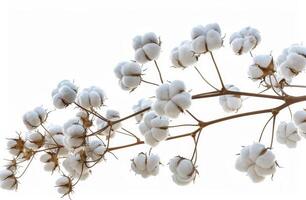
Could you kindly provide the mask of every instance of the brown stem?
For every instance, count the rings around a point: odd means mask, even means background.
[[[156,60],[154,60],[154,63],[158,72],[160,80],[162,84],[164,83],[161,72],[158,65]]]
[[[215,67],[218,74],[219,79],[223,89],[224,88],[225,88],[222,78],[221,74],[219,70],[219,69],[215,60],[212,52],[209,52],[212,59]]]

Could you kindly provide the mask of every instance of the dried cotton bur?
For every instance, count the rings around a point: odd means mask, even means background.
[[[216,86],[207,81],[198,68],[194,68],[208,86],[215,90],[196,94],[192,94],[191,85],[195,79],[177,80],[172,77],[164,78],[166,67],[161,68],[158,63],[162,47],[160,38],[154,33],[150,32],[134,37],[132,44],[134,51],[134,57],[131,61],[121,62],[113,69],[122,89],[133,94],[138,92],[136,88],[149,86],[141,83],[143,82],[151,84],[148,96],[143,95],[131,108],[132,114],[127,114],[113,109],[108,106],[109,101],[104,90],[97,86],[81,88],[71,81],[65,79],[59,83],[51,93],[52,101],[56,110],[61,109],[65,112],[74,112],[74,116],[65,120],[60,124],[52,124],[48,117],[57,111],[49,112],[55,108],[46,109],[42,106],[37,107],[25,113],[22,118],[25,128],[24,132],[18,133],[8,138],[7,149],[10,156],[0,173],[0,186],[5,189],[14,190],[18,188],[20,179],[30,167],[33,159],[38,153],[43,168],[52,175],[58,176],[55,185],[59,194],[70,197],[78,182],[86,179],[92,175],[92,168],[99,164],[106,164],[105,160],[111,155],[116,157],[115,151],[143,144],[150,149],[147,153],[141,152],[132,158],[130,166],[132,172],[141,177],[147,178],[158,175],[159,171],[164,169],[163,163],[168,163],[173,182],[179,185],[186,185],[195,181],[199,169],[197,159],[200,154],[199,147],[200,135],[207,126],[236,118],[267,113],[271,115],[262,130],[257,130],[260,136],[258,141],[250,140],[251,145],[243,146],[237,157],[235,165],[237,170],[245,173],[254,182],[260,182],[276,173],[278,165],[274,151],[274,137],[279,144],[276,148],[296,148],[306,134],[306,109],[302,108],[289,116],[292,120],[284,119],[277,119],[279,113],[289,107],[294,104],[306,101],[306,95],[290,96],[290,88],[296,88],[302,90],[305,86],[296,84],[294,78],[301,75],[306,65],[306,48],[299,44],[294,44],[285,49],[278,57],[264,52],[254,53],[261,40],[260,31],[251,27],[246,27],[231,35],[228,42],[235,55],[242,55],[249,56],[250,65],[246,66],[247,76],[250,80],[260,83],[260,91],[256,92],[241,91],[238,86],[223,82],[222,69],[218,65],[213,52],[221,51],[226,39],[217,23],[212,23],[204,26],[200,25],[195,27],[191,31],[191,39],[182,42],[170,52],[170,58],[169,65],[182,69],[200,64],[200,57],[208,57],[212,60],[210,68],[218,73],[216,77],[221,86]],[[217,97],[222,109],[226,112],[226,116],[208,121],[204,121],[192,112],[194,100],[204,100],[212,97]],[[158,145],[166,145],[167,141],[177,139],[191,140],[193,145],[185,147],[189,153],[186,157],[178,156],[170,157],[168,162],[158,155]],[[271,100],[279,100],[282,104],[269,108],[247,112],[241,112],[245,97],[256,97],[260,99]],[[155,82],[146,81],[147,75],[143,72],[152,65],[155,69],[156,78]],[[179,130],[187,130],[183,127],[191,128],[191,132],[178,134]],[[271,140],[267,144],[261,141],[264,136]],[[183,125],[175,122],[185,116]],[[265,135],[267,127],[271,128],[271,135]],[[135,133],[129,129],[131,124],[136,127]],[[212,114],[201,110],[204,116]],[[176,149],[168,149],[177,155]],[[121,104],[126,105],[123,98]]]

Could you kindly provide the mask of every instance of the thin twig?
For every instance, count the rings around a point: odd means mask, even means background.
[[[209,52],[212,59],[215,67],[218,74],[219,79],[223,89],[225,88],[222,78],[221,74],[218,67],[212,52],[211,51]]]
[[[164,83],[161,72],[158,65],[156,60],[154,60],[154,63],[158,72],[160,80],[162,84]]]
[[[196,66],[194,66],[195,69],[198,73],[204,82],[206,83],[211,87],[217,91],[218,91],[218,89],[210,83],[210,82],[205,79],[205,78]]]
[[[265,130],[270,121],[272,120],[273,116],[273,114],[267,121],[264,126],[261,132],[258,142],[261,142],[262,137]]]

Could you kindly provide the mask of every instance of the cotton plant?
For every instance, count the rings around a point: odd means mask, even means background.
[[[55,186],[59,194],[69,198],[79,183],[94,175],[91,169],[98,165],[111,164],[112,158],[117,158],[117,151],[143,145],[144,149],[135,156],[126,151],[131,163],[123,166],[139,177],[148,178],[162,176],[158,173],[165,168],[167,162],[169,166],[169,180],[181,186],[194,182],[202,169],[197,159],[200,155],[200,137],[206,127],[232,119],[262,114],[271,115],[261,130],[249,130],[245,133],[259,131],[259,140],[250,139],[250,145],[243,146],[232,168],[244,173],[254,182],[258,183],[281,172],[275,153],[277,148],[296,148],[302,145],[302,137],[306,138],[306,108],[296,109],[290,106],[306,101],[306,95],[293,96],[290,89],[306,87],[297,83],[295,77],[302,75],[306,64],[306,48],[300,44],[294,44],[285,49],[279,56],[257,51],[256,47],[261,44],[261,36],[257,28],[247,27],[234,33],[227,39],[221,31],[221,27],[216,23],[195,26],[191,31],[191,40],[185,40],[168,52],[161,51],[163,47],[158,34],[150,32],[136,36],[132,41],[134,57],[113,67],[115,76],[122,91],[138,98],[132,106],[128,106],[132,112],[126,115],[126,110],[115,110],[110,107],[112,101],[106,97],[107,87],[94,86],[82,88],[76,82],[68,80],[60,81],[50,93],[53,107],[47,108],[43,105],[37,106],[25,113],[20,121],[24,123],[24,130],[11,135],[7,141],[7,149],[9,156],[0,172],[0,187],[11,191],[19,188],[20,180],[35,158],[39,158],[42,168],[50,174],[57,177]],[[250,65],[245,66],[247,73],[240,74],[259,84],[259,89],[253,87],[253,92],[240,90],[240,83],[230,84],[222,78],[223,71],[214,55],[220,51],[224,51],[223,46],[229,43],[224,40],[228,40],[234,54],[248,56]],[[191,85],[196,80],[192,77],[181,76],[179,80],[170,73],[165,73],[167,66],[189,70],[194,69],[209,88],[200,93],[195,93]],[[185,139],[187,148],[183,156],[166,157],[157,147],[177,139]],[[204,100],[215,97],[222,108],[211,111],[225,116],[208,120],[201,119],[201,113],[205,119],[215,114],[202,109],[195,111],[194,100],[200,103]],[[248,105],[244,103],[250,96],[261,100],[259,106],[270,100],[278,100],[281,104],[269,108],[246,111]],[[200,68],[200,58],[212,60],[211,64],[203,67],[216,71],[216,80],[213,85],[205,78],[206,74],[202,74]],[[53,124],[52,115],[59,110],[64,118],[66,113],[73,113],[59,123]],[[171,56],[168,64],[160,67],[161,52]],[[156,69],[156,80],[148,75],[152,66]],[[166,149],[176,155],[181,147]],[[283,115],[278,115],[287,109],[291,110]],[[268,127],[271,128],[270,135],[266,134]],[[125,98],[119,100],[126,106]],[[145,91],[149,94],[144,95],[141,91]],[[189,146],[187,140],[193,142]],[[186,73],[182,69],[179,73]],[[262,140],[265,136],[269,140]],[[283,166],[287,163],[282,161]]]

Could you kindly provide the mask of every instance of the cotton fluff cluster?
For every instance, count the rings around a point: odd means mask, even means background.
[[[57,153],[50,152],[46,152],[41,155],[40,160],[43,164],[44,162],[44,170],[49,172],[53,172],[57,167],[58,169],[59,163],[59,162]]]
[[[240,95],[224,95],[219,97],[219,102],[225,112],[232,112],[237,111],[241,108],[242,104],[242,100]],[[238,88],[233,85],[225,85],[225,88],[230,91],[238,92],[240,91],[239,88]]]
[[[155,33],[150,32],[148,33],[147,33],[142,36],[137,35],[139,36],[134,37],[133,42],[133,47],[135,51],[135,60],[139,63],[143,64],[149,61],[155,60],[159,57],[160,51],[161,50],[159,38],[157,37]]]
[[[31,133],[27,133],[26,138],[25,147],[32,150],[36,150],[43,146],[45,142],[45,138],[42,134],[38,132],[32,132],[34,133],[29,132]]]
[[[218,24],[216,23],[212,23],[214,24],[209,24],[204,27],[205,26],[200,25],[193,28],[191,32],[192,44],[192,48],[195,53],[200,54],[217,49],[219,49],[223,44],[223,40],[221,36],[221,30]]]
[[[108,137],[113,137],[115,135],[115,131],[121,128],[121,122],[113,124],[110,130],[110,127],[105,128],[108,124],[109,123],[99,118],[98,117],[95,121],[95,123],[98,131],[99,130],[103,130],[100,134],[105,136]],[[120,115],[118,111],[109,109],[109,110],[106,111],[106,119],[111,121],[115,121],[120,119]]]
[[[281,74],[287,79],[292,79],[305,69],[306,63],[306,47],[304,47],[300,45],[292,45],[291,47],[284,49],[282,53],[278,58],[278,63]]]
[[[131,161],[131,168],[135,173],[140,175],[144,178],[146,178],[150,176],[155,176],[157,175],[159,171],[160,159],[158,155],[150,154],[148,155],[144,153],[139,153],[138,155],[134,157]]]
[[[149,99],[147,99],[143,98],[139,100],[137,104],[133,106],[133,110],[135,113],[145,109],[149,107],[151,107],[152,103],[153,102]],[[140,120],[142,120],[144,115],[146,112],[142,112],[142,113],[135,116],[135,118],[138,123],[142,121]]]
[[[93,140],[89,142],[85,149],[87,157],[91,158],[94,161],[100,159],[105,154],[106,148],[105,144],[100,140]]]
[[[180,156],[176,156],[170,160],[169,165],[170,171],[173,173],[172,178],[175,183],[179,185],[186,185],[195,180],[197,172],[196,168],[192,162],[191,160],[184,158]]]
[[[65,108],[76,100],[78,88],[71,82],[67,80],[62,80],[52,92],[53,103],[56,108],[61,109]]]
[[[0,187],[4,189],[11,190],[16,190],[18,186],[18,183],[16,178],[13,172],[14,171],[12,171],[8,169],[4,169],[0,171]]]
[[[77,148],[83,145],[85,141],[86,134],[86,130],[83,125],[81,120],[77,117],[76,117],[69,120],[63,125],[64,137],[64,143],[66,148]]]
[[[142,71],[140,65],[135,62],[122,62],[118,64],[114,70],[116,77],[119,78],[119,83],[120,87],[124,90],[132,90],[139,86],[141,82],[142,78],[141,80]]]
[[[169,120],[167,117],[163,116],[158,116],[155,112],[151,111],[144,116],[144,119],[142,123],[140,123],[139,128],[140,131],[145,138],[145,143],[153,147],[159,144],[159,142],[165,140],[168,135],[168,130]]]
[[[299,128],[300,134],[306,138],[306,111],[304,110],[300,110],[302,111],[298,111],[294,114],[293,118],[295,125]]]
[[[250,79],[255,80],[259,80],[264,78],[274,73],[275,71],[275,66],[273,61],[273,57],[270,55],[258,55],[253,57],[253,64],[249,66],[248,71],[248,75]],[[271,78],[273,78],[272,76]]]
[[[50,150],[51,152],[56,153],[60,155],[64,155],[68,153],[68,149],[65,148],[64,140],[65,138],[62,126],[56,125],[51,125],[47,127],[48,131],[45,135],[45,146],[46,148],[50,148],[58,145],[58,149],[52,150]]]
[[[236,169],[242,172],[247,172],[247,174],[251,179],[254,182],[259,182],[264,180],[266,176],[275,174],[276,169],[275,156],[271,150],[266,148],[265,147],[265,146],[259,143],[254,143],[254,144],[244,147],[243,148],[240,152],[240,154],[236,161]]]
[[[69,176],[74,178],[83,180],[87,178],[88,177],[90,172],[89,168],[86,167],[85,163],[87,159],[87,156],[85,151],[81,149],[75,153],[70,155],[64,160],[62,164],[66,171],[68,172]]]
[[[247,53],[253,49],[260,43],[261,39],[261,37],[259,32],[257,29],[250,27],[246,27],[244,28],[238,32],[233,33],[230,38],[230,44],[231,46],[233,51],[238,55],[240,55],[244,53]]]
[[[157,114],[161,115],[165,115],[169,117],[176,118],[180,115],[179,114],[183,112],[191,106],[191,95],[186,90],[186,88],[184,82],[179,80],[176,80],[170,83],[165,83],[159,86],[156,91],[156,100],[154,104],[153,105],[153,109]]]
[[[47,112],[44,108],[40,107],[36,107],[36,108],[30,111],[26,112],[23,116],[23,122],[28,130],[33,130],[40,126],[43,122],[44,123],[47,117]]]
[[[91,86],[93,87],[83,89],[78,95],[77,98],[77,102],[83,107],[87,109],[94,108],[98,108],[102,106],[103,105],[106,98],[106,96],[103,90],[98,87],[94,86]]]
[[[19,136],[18,137],[12,138],[9,139],[7,143],[7,148],[10,154],[12,154],[14,156],[19,157],[17,156],[22,156],[24,149],[25,144],[25,140]]]
[[[297,142],[301,139],[298,133],[296,126],[292,122],[286,123],[287,122],[282,122],[279,125],[276,133],[278,143],[285,144],[285,145],[290,148],[294,148],[297,146]]]
[[[72,193],[72,181],[69,177],[65,176],[64,176],[60,177],[60,178],[56,180],[56,185],[58,193],[62,194],[63,196],[68,195],[71,191]]]
[[[193,50],[191,41],[183,41],[179,46],[174,48],[171,52],[170,57],[172,63],[174,67],[181,68],[185,68],[196,63],[198,61],[198,57]]]

